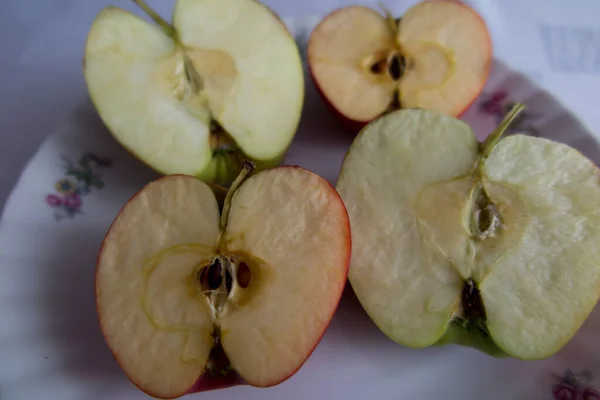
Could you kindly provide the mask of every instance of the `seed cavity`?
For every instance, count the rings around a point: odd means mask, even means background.
[[[238,266],[236,277],[237,282],[240,287],[243,288],[247,288],[249,285],[252,279],[252,275],[250,269],[246,263],[244,262],[240,262]]]
[[[375,62],[371,65],[370,70],[373,74],[375,74],[379,75],[385,73],[387,65],[387,61],[384,59],[382,59]]]
[[[488,196],[481,184],[477,184],[472,193],[472,211],[470,224],[470,228],[472,237],[478,240],[482,240],[495,237],[497,233],[503,226],[500,214],[495,205]]]
[[[231,268],[231,261],[230,259],[228,264],[225,276],[225,284],[227,293],[230,293],[232,289],[233,284],[233,280]]]
[[[396,53],[391,55],[388,63],[388,72],[391,78],[395,81],[400,80],[404,73],[406,68],[406,60],[400,53]]]
[[[377,57],[373,63],[369,66],[370,72],[376,75],[385,75],[389,76],[392,80],[397,81],[401,79],[407,67],[407,63],[406,59],[402,54],[398,52],[394,52],[382,58]]]
[[[221,287],[222,282],[223,278],[221,260],[217,257],[213,262],[202,270],[200,276],[200,282],[202,286],[203,291],[209,291],[216,290]]]

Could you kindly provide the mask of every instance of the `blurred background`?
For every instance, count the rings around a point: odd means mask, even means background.
[[[46,136],[67,117],[69,112],[86,98],[86,90],[82,74],[82,55],[87,32],[93,19],[103,7],[111,4],[141,13],[130,0],[29,0],[5,1],[0,4],[0,73],[0,208],[4,205],[6,198],[24,166]],[[550,92],[575,113],[590,130],[600,136],[600,116],[596,98],[600,85],[600,0],[467,0],[485,19],[492,34],[495,57],[507,63],[510,67],[523,73]],[[282,17],[299,17],[322,16],[337,7],[354,3],[376,6],[378,0],[366,0],[351,2],[347,0],[262,0]],[[148,0],[149,4],[168,19],[175,0]],[[382,3],[397,15],[415,2],[411,0],[387,0]]]

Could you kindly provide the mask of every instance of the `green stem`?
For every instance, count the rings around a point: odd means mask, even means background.
[[[139,7],[158,25],[162,28],[166,35],[172,38],[181,48],[185,49],[185,47],[179,38],[176,31],[172,25],[164,19],[145,2],[145,0],[131,0]],[[193,93],[198,94],[203,88],[203,81],[193,64],[187,53],[183,52],[184,71],[185,71],[186,78],[189,82]]]
[[[481,175],[481,169],[483,163],[491,153],[496,144],[497,144],[505,132],[518,116],[526,107],[520,103],[516,103],[506,115],[496,128],[488,136],[481,145],[481,148],[479,156],[476,162],[473,166],[472,172],[477,175]]]
[[[485,140],[482,145],[481,157],[486,158],[490,155],[492,150],[512,123],[525,108],[525,106],[520,103],[516,103],[506,115],[500,123],[495,129]]]
[[[173,37],[175,36],[175,30],[173,26],[164,19],[155,11],[149,6],[147,4],[144,0],[132,0],[135,4],[141,8],[155,23],[161,27],[168,36]]]
[[[241,171],[235,179],[228,190],[225,198],[222,212],[220,222],[221,235],[222,235],[227,225],[228,218],[231,206],[231,202],[234,194],[236,191],[255,168],[255,163],[246,160],[243,165]]]

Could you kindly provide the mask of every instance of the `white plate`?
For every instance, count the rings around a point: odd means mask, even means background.
[[[127,380],[112,357],[99,331],[94,298],[94,272],[96,256],[104,233],[122,205],[155,175],[121,148],[109,135],[89,103],[76,110],[64,126],[46,140],[24,171],[6,205],[0,228],[0,400],[65,400],[144,399],[148,398]],[[600,311],[596,311],[568,345],[556,355],[543,361],[528,362],[509,359],[494,359],[471,349],[454,346],[416,350],[404,348],[387,339],[369,319],[350,290],[346,290],[338,310],[323,340],[299,372],[284,383],[269,389],[238,387],[192,395],[189,399],[345,399],[448,399],[599,400],[595,387],[600,388]],[[567,143],[579,149],[598,164],[600,160],[600,148],[594,137],[559,103],[528,80],[496,61],[485,91],[464,116],[482,138],[492,129],[512,101],[524,102],[528,108],[516,129]],[[353,139],[326,109],[307,78],[306,104],[300,128],[285,163],[302,165],[335,182],[344,154]],[[286,21],[302,45],[315,23],[315,19]]]

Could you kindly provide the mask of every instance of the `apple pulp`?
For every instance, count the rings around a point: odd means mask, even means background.
[[[459,115],[471,104],[481,91],[488,77],[491,63],[491,41],[484,21],[474,10],[459,2],[443,0],[435,0],[419,3],[410,8],[400,19],[395,19],[387,12],[383,15],[366,6],[349,6],[338,9],[322,20],[311,35],[308,47],[308,60],[312,77],[326,103],[352,126],[362,126],[386,112],[401,108],[420,108],[436,110],[451,116]]]
[[[96,274],[96,296],[100,324],[107,343],[126,375],[143,391],[158,398],[174,398],[190,392],[244,383],[259,387],[271,386],[286,380],[298,370],[316,346],[332,317],[345,285],[351,249],[349,223],[345,208],[335,189],[324,179],[302,168],[282,166],[260,172],[245,179],[251,169],[245,169],[229,190],[221,212],[216,198],[208,185],[192,176],[174,175],[162,178],[147,185],[122,209],[107,234],[99,256]]]
[[[294,136],[299,122],[304,96],[304,79],[300,56],[295,41],[279,18],[265,6],[254,0],[177,0],[172,25],[163,20],[140,0],[135,1],[156,21],[156,25],[117,7],[105,8],[94,21],[87,38],[84,62],[84,74],[90,96],[100,116],[116,139],[133,154],[160,173],[193,175],[203,180],[229,185],[246,159],[253,161],[259,170],[278,165],[282,160]]]
[[[470,127],[462,121],[433,110],[400,110],[389,113],[368,125],[355,139],[344,161],[337,185],[350,217],[353,243],[349,280],[359,300],[376,325],[392,339],[404,345],[417,348],[452,343],[470,346],[495,356],[510,356],[525,359],[540,359],[554,354],[569,341],[596,305],[600,294],[600,210],[600,174],[598,168],[578,151],[564,144],[519,134],[501,138],[502,133],[519,112],[517,107],[483,143],[479,143]]]

